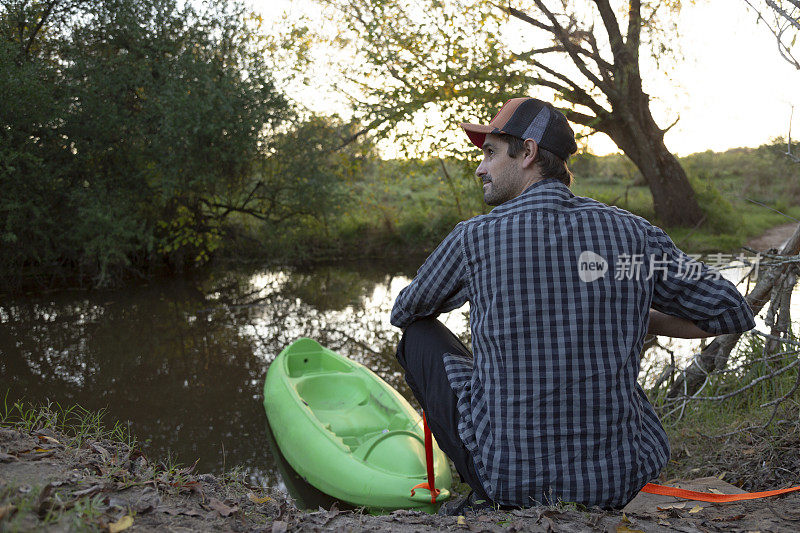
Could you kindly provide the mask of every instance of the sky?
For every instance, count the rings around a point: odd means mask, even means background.
[[[733,147],[758,146],[777,136],[786,136],[789,130],[790,115],[794,104],[792,138],[800,138],[800,73],[780,56],[773,36],[763,23],[756,25],[756,14],[748,10],[744,0],[700,0],[693,3],[685,2],[679,16],[681,56],[671,62],[673,66],[668,75],[649,75],[645,80],[645,90],[651,97],[651,109],[658,124],[664,128],[679,118],[677,124],[666,134],[665,141],[669,149],[681,156],[706,150],[723,151]],[[254,11],[260,12],[266,23],[280,21],[285,11],[293,15],[303,14],[322,25],[321,10],[312,0],[248,0]],[[348,114],[342,97],[331,93],[324,83],[324,71],[319,86],[313,89],[312,110],[327,113]],[[594,135],[588,145],[592,152],[601,155],[619,151],[606,136]],[[307,89],[296,89],[295,97]]]

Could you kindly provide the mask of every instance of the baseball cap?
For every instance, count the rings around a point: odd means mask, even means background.
[[[533,139],[541,147],[553,153],[565,161],[578,150],[574,137],[574,133],[564,115],[551,104],[534,98],[511,98],[502,107],[488,125],[483,125],[463,123],[459,124],[465,131],[472,143],[481,148],[487,134],[506,134],[525,139]]]

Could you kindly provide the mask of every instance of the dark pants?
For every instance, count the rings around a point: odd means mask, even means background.
[[[406,381],[425,412],[427,422],[440,448],[453,462],[462,480],[471,486],[478,498],[489,500],[477,476],[471,456],[463,444],[458,434],[458,423],[457,398],[449,384],[443,362],[443,353],[463,354],[472,357],[466,346],[446,327],[436,319],[423,319],[413,323],[405,329],[397,350],[398,361],[404,369]]]

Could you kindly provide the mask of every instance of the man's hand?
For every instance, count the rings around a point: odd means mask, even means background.
[[[668,315],[650,308],[649,317],[648,334],[680,338],[702,338],[716,336],[699,328],[690,321],[679,317]]]

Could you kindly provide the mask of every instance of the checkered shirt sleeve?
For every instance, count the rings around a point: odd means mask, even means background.
[[[662,229],[651,225],[648,242],[650,257],[668,267],[652,273],[653,285],[653,295],[651,307],[666,314],[686,319],[692,322],[701,329],[713,335],[719,335],[749,330],[756,326],[751,308],[733,284],[722,277],[718,272],[701,262],[697,262],[679,249]],[[698,267],[695,271],[686,267],[693,263]]]

